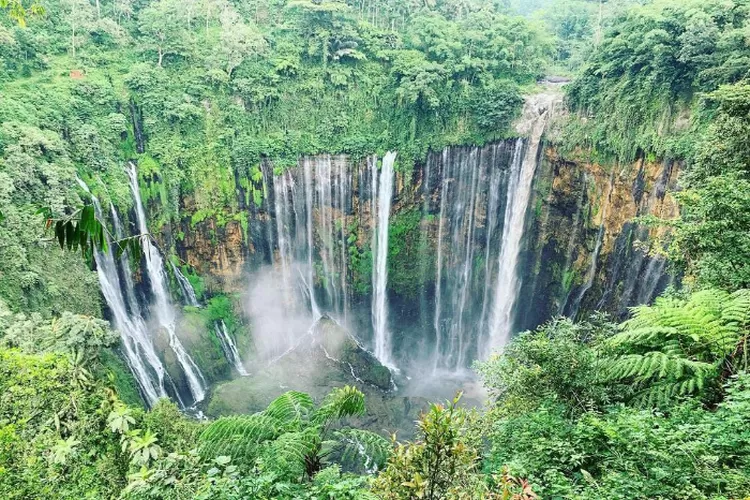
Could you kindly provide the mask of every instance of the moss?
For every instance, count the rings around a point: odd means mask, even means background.
[[[369,241],[363,248],[359,248],[357,244],[359,228],[358,224],[355,220],[349,227],[349,236],[347,242],[348,246],[349,262],[352,278],[352,286],[355,294],[360,295],[365,295],[369,294],[371,290],[372,270],[372,253]]]
[[[203,310],[186,306],[180,322],[178,331],[193,359],[208,380],[217,380],[229,378],[231,369],[224,355],[221,345],[212,328],[208,328],[205,319],[205,314]]]
[[[130,406],[142,406],[142,401],[136,381],[123,359],[111,349],[103,349],[100,355],[102,364],[107,375],[110,381],[113,385],[118,396],[124,403]]]
[[[422,220],[420,211],[412,208],[397,214],[391,218],[389,229],[388,266],[388,286],[394,292],[405,297],[414,297],[422,289],[431,273],[424,268],[425,263],[434,261],[431,255],[432,249],[420,228]]]

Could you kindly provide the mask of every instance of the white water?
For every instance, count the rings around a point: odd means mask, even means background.
[[[441,324],[442,286],[443,250],[442,246],[445,217],[445,212],[447,204],[447,193],[448,185],[445,174],[448,155],[448,148],[444,148],[442,155],[442,165],[443,173],[441,185],[440,212],[438,222],[437,257],[436,267],[437,271],[435,298],[434,326],[436,338],[435,349],[435,359],[433,369],[434,373],[442,362],[442,337],[443,337]]]
[[[288,169],[273,178],[273,199],[274,219],[270,225],[276,232],[275,245],[278,251],[275,261],[280,267],[286,301],[291,304],[301,302],[307,303],[314,322],[325,313],[343,322],[348,314],[349,305],[347,281],[348,272],[347,245],[348,230],[346,220],[351,197],[351,174],[347,166],[347,158],[340,156],[321,155],[302,159],[298,169]],[[303,296],[302,302],[295,291],[301,292]]]
[[[373,182],[373,200],[377,200],[377,225],[373,233],[373,277],[372,318],[375,348],[374,354],[383,365],[392,367],[391,336],[387,323],[388,317],[386,290],[387,284],[387,263],[389,223],[394,180],[394,162],[398,153],[392,152],[387,152],[383,159],[378,183]],[[377,162],[371,162],[373,180],[377,177]]]
[[[241,376],[250,376],[244,366],[235,343],[233,339],[227,330],[226,325],[223,320],[215,322],[215,330],[227,360],[229,360]]]
[[[132,315],[143,318],[140,306],[135,294],[135,287],[132,276],[129,251],[125,250],[120,257],[120,266],[122,271],[122,275],[125,285],[126,298]],[[110,210],[115,230],[115,235],[118,240],[122,240],[125,236],[123,231],[122,224],[117,211],[112,203],[110,203]]]
[[[485,332],[489,318],[490,308],[489,306],[492,287],[492,281],[490,277],[492,273],[493,266],[492,241],[495,229],[498,225],[501,194],[501,184],[509,175],[508,170],[502,170],[498,168],[492,168],[492,172],[490,178],[489,195],[487,214],[484,263],[484,282],[482,300],[482,308],[480,316],[479,332]],[[521,151],[516,142],[513,152],[513,157],[511,161],[511,165],[515,165],[520,157]],[[495,167],[498,160],[498,148],[493,146],[491,166]]]
[[[313,223],[313,193],[312,166],[310,158],[304,158],[303,163],[304,188],[306,223],[307,249],[307,276],[304,281],[307,287],[314,321],[321,317],[321,313],[316,300],[314,288],[314,268],[313,261],[315,244],[314,240]]]
[[[519,132],[528,134],[526,150],[518,173],[512,172],[507,193],[507,200],[498,275],[496,283],[492,322],[490,332],[490,348],[498,348],[504,346],[509,339],[512,332],[514,308],[518,293],[518,274],[517,267],[525,225],[525,218],[528,208],[541,140],[557,97],[553,94],[540,94],[527,100],[523,114],[526,120],[519,129]]]
[[[187,304],[194,307],[200,307],[194,288],[189,281],[175,264],[170,261],[171,267],[174,275],[177,280],[184,298]]]
[[[570,318],[575,319],[578,313],[580,306],[585,295],[592,287],[596,275],[597,265],[605,231],[604,217],[597,232],[597,238],[593,252],[592,252],[590,264],[586,276],[586,280],[584,284],[577,295],[569,314]]]
[[[167,332],[170,347],[173,351],[179,364],[182,369],[195,403],[202,401],[206,394],[206,383],[201,372],[183,346],[176,333],[176,319],[174,307],[170,300],[166,284],[163,260],[158,250],[148,238],[144,237],[141,241],[145,256],[146,268],[154,299],[152,309],[159,324]],[[136,168],[134,164],[130,163],[127,169],[131,190],[135,204],[138,227],[141,235],[148,235],[145,213],[141,199]]]
[[[114,327],[120,334],[125,359],[133,374],[148,405],[152,406],[161,398],[168,397],[165,388],[166,371],[155,351],[144,322],[139,313],[131,282],[126,281],[124,287],[120,280],[110,239],[107,235],[107,248],[105,252],[95,251],[94,255],[101,289],[113,317]],[[82,188],[91,195],[97,217],[100,221],[104,220],[99,200],[91,193],[85,183],[77,179]],[[131,299],[131,313],[129,313],[123,289]],[[129,271],[129,266],[123,269],[125,276]]]

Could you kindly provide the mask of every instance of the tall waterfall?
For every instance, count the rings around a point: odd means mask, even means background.
[[[372,246],[373,260],[373,276],[372,319],[374,335],[374,354],[385,366],[392,366],[391,335],[388,327],[387,290],[387,268],[389,221],[393,193],[395,152],[388,152],[383,158],[378,182],[374,181],[377,176],[377,162],[371,162],[373,185],[373,195],[372,199],[373,207],[373,218],[377,214]]]
[[[282,275],[288,303],[297,302],[296,292],[301,292],[315,321],[325,312],[334,316],[340,321],[345,321],[348,315],[349,306],[347,242],[348,230],[346,219],[351,206],[351,174],[346,158],[341,156],[322,155],[312,158],[304,158],[297,169],[288,169],[273,177],[273,189],[274,229],[276,233],[277,261]],[[324,292],[319,296],[315,289],[320,289]]]
[[[492,278],[497,263],[499,239],[495,236],[503,227],[501,215],[505,208],[501,195],[507,187],[508,179],[517,168],[524,145],[523,140],[493,144],[485,147],[448,148],[428,159],[438,167],[440,202],[437,223],[435,297],[434,317],[432,327],[435,337],[433,364],[434,370],[461,371],[479,356],[486,333],[492,295]]]
[[[169,297],[163,261],[159,251],[148,238],[144,238],[142,243],[145,256],[146,270],[155,302],[151,308],[159,324],[168,335],[170,347],[174,353],[187,381],[194,402],[201,402],[206,396],[206,382],[201,372],[180,341],[176,333],[176,317],[174,307]],[[148,233],[144,208],[141,199],[137,172],[134,164],[130,163],[127,169],[134,201],[137,221],[140,233],[144,235]]]
[[[528,133],[528,143],[520,168],[517,172],[511,172],[510,184],[507,193],[507,200],[498,275],[495,287],[495,295],[490,336],[490,347],[496,348],[504,346],[510,338],[513,321],[513,310],[518,296],[518,277],[517,266],[525,227],[525,223],[542,137],[551,114],[557,96],[549,94],[540,94],[527,100],[523,114],[527,121],[520,126],[518,131]]]
[[[167,397],[165,385],[168,375],[155,350],[136,300],[132,282],[127,280],[123,283],[120,279],[110,239],[107,234],[107,249],[103,251],[95,251],[94,256],[97,266],[97,273],[103,295],[112,314],[115,329],[120,333],[124,357],[133,374],[148,405],[154,405],[160,398]],[[97,218],[103,222],[104,217],[98,198],[94,196],[84,182],[78,179],[79,184],[92,198]],[[129,276],[129,266],[123,268],[123,274]],[[127,258],[123,253],[123,260]]]

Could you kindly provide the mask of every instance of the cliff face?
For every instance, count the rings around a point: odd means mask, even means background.
[[[241,223],[236,220],[229,220],[220,224],[214,216],[194,224],[190,216],[196,211],[192,198],[186,196],[182,201],[181,213],[186,214],[181,223],[177,234],[181,235],[176,244],[180,258],[206,279],[209,288],[218,291],[236,291],[244,286],[242,278],[249,262],[249,256],[256,252],[251,240],[244,235]]]
[[[616,166],[566,160],[550,147],[545,153],[535,183],[534,211],[527,219],[528,240],[522,273],[525,277],[521,294],[529,299],[519,311],[518,328],[530,328],[538,324],[540,319],[558,314],[573,316],[595,310],[603,310],[622,317],[630,306],[649,302],[665,288],[671,280],[664,257],[659,257],[659,242],[665,235],[663,229],[649,229],[635,223],[634,218],[647,215],[670,219],[679,215],[679,208],[670,193],[676,189],[680,166],[672,162],[650,162],[641,160],[633,164]]]
[[[633,223],[635,217],[651,214],[666,218],[676,216],[679,210],[669,192],[676,187],[679,165],[644,161],[614,167],[565,159],[550,147],[539,152],[527,210],[517,268],[519,289],[515,306],[514,331],[534,327],[557,313],[575,316],[598,308],[622,316],[629,306],[650,301],[669,284],[665,260],[654,256],[656,232]],[[506,230],[508,203],[513,203],[513,171],[529,146],[521,140],[508,140],[482,147],[455,147],[431,154],[423,164],[397,166],[389,224],[388,283],[391,328],[395,330],[395,350],[431,350],[441,335],[449,339],[489,326]],[[179,256],[205,278],[208,291],[245,291],[253,273],[265,265],[284,270],[286,278],[303,277],[317,307],[347,320],[361,338],[369,338],[369,305],[372,275],[372,250],[377,178],[380,166],[376,157],[356,160],[343,156],[320,156],[301,160],[299,166],[280,173],[269,164],[263,166],[262,198],[245,203],[245,193],[238,189],[239,214],[228,214],[222,225],[213,218],[194,224],[190,221],[191,199],[182,200],[184,217],[178,231],[184,236],[176,245]],[[459,347],[471,359],[481,350],[481,339],[468,336]]]

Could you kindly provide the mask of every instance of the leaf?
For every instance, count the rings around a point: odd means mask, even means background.
[[[63,221],[57,221],[55,228],[55,232],[61,249],[65,249],[65,225]]]

